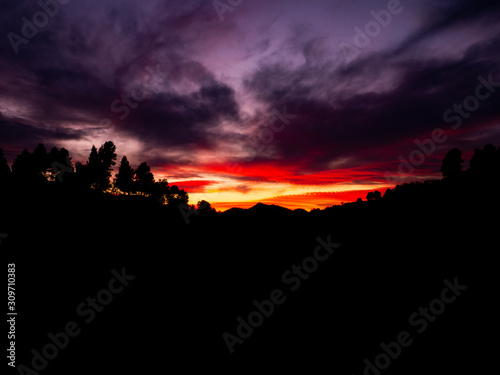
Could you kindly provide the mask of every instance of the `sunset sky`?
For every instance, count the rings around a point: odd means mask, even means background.
[[[0,16],[0,143],[10,163],[25,147],[31,151],[38,143],[69,149],[74,162],[86,160],[91,148],[111,139],[117,146],[118,162],[125,154],[134,168],[144,161],[151,166],[156,179],[164,178],[189,192],[191,204],[205,198],[220,210],[236,207],[250,207],[259,201],[294,208],[320,208],[354,200],[376,189],[383,191],[399,182],[440,178],[440,163],[446,151],[458,146],[467,160],[475,148],[490,143],[500,147],[500,1],[420,0],[361,1],[351,0],[223,0],[218,2],[186,0],[60,0],[61,4],[45,0],[47,16],[36,1],[3,1]]]

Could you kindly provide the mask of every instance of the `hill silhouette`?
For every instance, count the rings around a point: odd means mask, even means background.
[[[268,205],[261,203],[257,203],[257,204],[249,209],[250,212],[252,212],[270,214],[284,214],[290,212],[291,210],[282,207],[278,205]]]
[[[47,373],[61,372],[90,373],[95,365],[88,357],[99,358],[101,371],[152,371],[174,364],[189,370],[217,367],[222,373],[244,368],[331,370],[336,373],[405,374],[440,373],[486,370],[495,356],[481,346],[484,332],[490,332],[495,321],[496,255],[498,248],[498,224],[500,175],[498,149],[488,146],[476,151],[468,169],[463,171],[455,150],[443,165],[445,176],[440,180],[400,184],[382,194],[370,194],[370,199],[308,212],[259,203],[249,209],[232,209],[218,214],[207,202],[187,207],[193,211],[187,224],[182,205],[188,205],[187,195],[163,182],[158,186],[159,194],[150,190],[156,182],[143,165],[142,182],[128,193],[105,192],[107,168],[97,169],[96,179],[86,172],[66,172],[60,182],[55,172],[27,152],[11,171],[1,165],[0,226],[2,252],[18,266],[19,311],[23,312],[23,324],[18,327],[18,362],[30,364],[32,348],[42,348],[49,332],[60,331],[70,319],[80,323],[82,332],[57,358],[48,361]],[[124,268],[137,278],[87,326],[75,312],[75,307],[107,285],[111,270]],[[372,367],[378,355],[405,330],[413,340],[384,370]],[[440,304],[445,282],[468,286],[452,303]],[[253,328],[248,321],[263,309],[269,315]],[[274,303],[272,314],[266,301],[272,301],[281,292],[280,304]],[[125,163],[123,176],[132,176]],[[41,146],[35,155],[45,155]],[[40,176],[52,175],[51,181]]]

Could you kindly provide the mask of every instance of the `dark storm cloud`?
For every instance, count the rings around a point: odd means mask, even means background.
[[[40,142],[45,139],[64,140],[76,140],[85,136],[86,132],[82,130],[67,129],[48,127],[38,123],[36,126],[25,123],[19,120],[5,119],[0,112],[0,139],[5,142],[13,144],[24,145],[27,143],[31,145]]]
[[[208,134],[209,130],[217,125],[221,119],[238,120],[238,106],[234,97],[234,90],[227,86],[215,82],[210,85],[202,87],[196,92],[189,95],[159,94],[154,97],[143,102],[132,112],[129,121],[120,125],[120,129],[125,130],[129,133],[152,145],[157,146],[195,145],[199,148],[212,148]]]
[[[204,2],[152,1],[142,5],[130,2],[114,1],[94,2],[90,1],[72,2],[60,6],[58,13],[26,44],[20,44],[17,55],[7,37],[10,31],[22,36],[22,16],[30,20],[40,7],[36,2],[22,1],[3,6],[0,27],[0,66],[6,78],[0,82],[0,99],[5,99],[10,111],[4,110],[4,118],[21,108],[29,109],[31,125],[27,128],[20,125],[19,129],[3,126],[3,134],[12,131],[18,141],[25,135],[28,145],[35,138],[59,138],[65,131],[56,128],[64,122],[90,129],[96,128],[102,118],[110,118],[115,133],[123,133],[138,139],[148,145],[183,146],[189,151],[190,146],[212,147],[206,132],[223,119],[237,120],[239,111],[232,88],[220,82],[200,63],[190,58],[192,45],[231,27],[229,23],[221,24],[211,5]],[[130,98],[130,88],[141,84],[141,78],[158,67],[163,71],[162,84],[148,91],[145,100],[132,102],[136,108],[129,108],[130,115],[122,119],[117,109],[122,105],[122,95]],[[189,92],[180,92],[175,84],[191,85]],[[54,128],[51,132],[37,127],[41,123],[51,124]],[[73,132],[72,137],[84,136],[84,130]],[[14,136],[0,138],[2,143],[9,142]],[[112,103],[119,100],[112,109]]]

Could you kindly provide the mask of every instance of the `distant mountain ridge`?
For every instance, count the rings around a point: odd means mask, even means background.
[[[221,215],[226,216],[234,216],[236,217],[249,215],[256,216],[281,216],[299,214],[307,213],[307,211],[302,209],[297,209],[293,210],[274,204],[270,205],[259,202],[255,205],[247,209],[241,208],[232,208],[221,213]]]

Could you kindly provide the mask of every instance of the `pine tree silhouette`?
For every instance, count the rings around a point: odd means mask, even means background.
[[[462,170],[462,162],[463,164],[462,156],[462,152],[458,148],[454,148],[448,152],[445,156],[442,162],[441,172],[444,177],[455,178],[459,176]]]
[[[116,175],[115,186],[124,193],[129,194],[132,190],[133,186],[134,170],[130,165],[126,156],[123,156],[120,165],[118,174]]]
[[[146,162],[142,162],[135,172],[134,185],[135,185],[134,190],[143,194],[150,194],[154,183],[154,177],[152,173],[150,168]]]

